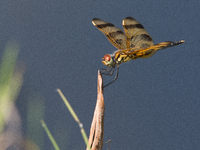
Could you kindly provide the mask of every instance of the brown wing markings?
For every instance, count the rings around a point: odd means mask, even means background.
[[[97,27],[108,39],[116,48],[121,50],[126,48],[126,37],[123,31],[112,24],[110,23],[97,18],[94,18],[92,21],[93,25]]]
[[[153,41],[151,37],[148,33],[144,28],[142,24],[140,23],[135,19],[131,17],[128,17],[124,19],[122,23],[126,36],[127,40],[127,48],[138,47],[146,47],[151,46],[153,45]]]
[[[137,24],[133,25],[134,24],[130,25],[124,25],[124,29],[125,27],[128,31],[128,29],[137,28],[144,29],[143,25],[141,24]]]

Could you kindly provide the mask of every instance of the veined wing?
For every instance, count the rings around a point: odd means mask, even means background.
[[[164,49],[170,47],[176,46],[185,42],[186,41],[183,40],[179,41],[174,41],[176,42],[168,41],[159,43],[148,47],[139,49],[140,50],[136,49],[136,51],[133,47],[134,51],[133,51],[130,49],[121,51],[126,55],[130,55],[129,56],[133,58],[131,59],[142,58],[148,58],[152,56],[154,53],[155,55],[155,52],[161,49]]]
[[[125,31],[126,37],[127,38],[126,43],[127,47],[126,47],[127,49],[135,47],[139,48],[152,46],[153,45],[153,41],[151,37],[148,33],[144,28],[142,24],[140,23],[135,19],[131,17],[128,17],[124,19],[122,23],[124,31]]]
[[[94,18],[92,21],[93,25],[97,27],[108,39],[117,49],[121,50],[126,49],[126,37],[123,31],[112,24],[110,23],[97,18]]]

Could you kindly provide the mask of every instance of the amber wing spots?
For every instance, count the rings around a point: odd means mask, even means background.
[[[129,48],[133,48],[133,47],[137,48],[148,47],[153,45],[153,41],[151,37],[148,33],[144,28],[142,24],[140,23],[135,19],[131,17],[128,17],[124,19],[122,23],[123,27],[124,30],[126,35],[127,41],[126,40],[127,44],[127,49]]]
[[[126,37],[123,31],[112,24],[110,23],[97,18],[94,18],[92,21],[93,25],[97,27],[108,39],[117,49],[121,50],[126,49]]]

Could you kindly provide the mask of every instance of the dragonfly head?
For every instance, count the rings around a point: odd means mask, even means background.
[[[112,55],[107,54],[105,55],[104,56],[102,59],[103,64],[109,67],[114,66],[114,62],[112,57],[110,56]]]

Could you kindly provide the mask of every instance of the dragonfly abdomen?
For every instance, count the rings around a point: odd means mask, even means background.
[[[132,59],[143,58],[148,58],[154,55],[157,50],[153,49],[145,49],[143,50],[142,50],[138,52],[133,56],[134,58]]]

